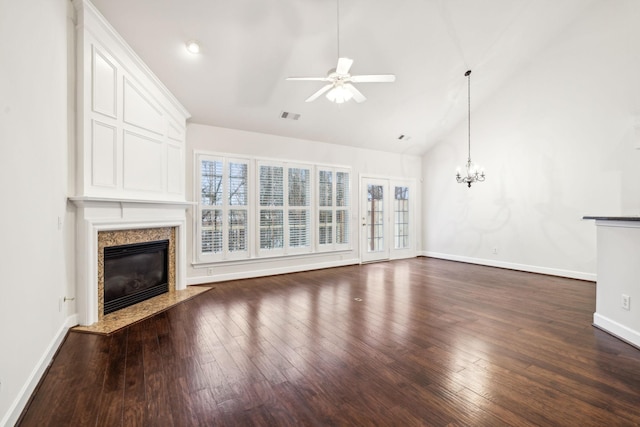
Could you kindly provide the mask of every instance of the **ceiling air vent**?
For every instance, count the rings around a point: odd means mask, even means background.
[[[300,118],[300,114],[283,111],[282,111],[280,115],[281,118],[284,119],[297,120]]]

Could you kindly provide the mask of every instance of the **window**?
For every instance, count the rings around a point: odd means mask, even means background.
[[[350,179],[349,172],[339,170],[322,168],[318,170],[318,243],[322,249],[336,249],[349,247],[350,239],[350,224],[349,220],[350,214]]]
[[[248,211],[249,207],[249,190],[248,186],[249,172],[249,163],[245,160],[235,160],[205,156],[200,156],[200,195],[198,208],[200,221],[199,228],[199,258],[205,260],[214,260],[243,257],[247,257],[249,253]]]
[[[311,199],[310,195],[311,183],[311,172],[309,168],[297,167],[289,167],[287,184],[288,190],[288,244],[291,251],[297,250],[302,251],[311,249]]]
[[[259,165],[259,228],[260,232],[259,234],[260,250],[271,250],[284,248],[284,168],[281,166]]]
[[[198,153],[196,157],[199,189],[196,227],[196,263],[204,263],[246,258],[295,254],[348,249],[350,244],[350,172],[345,169],[253,159],[236,159],[221,155]]]
[[[222,161],[216,160],[202,160],[201,165],[201,195],[200,199],[201,223],[201,252],[204,254],[217,254],[222,253],[223,246],[222,213],[223,198],[222,194],[223,188],[223,165]]]
[[[409,188],[402,186],[395,186],[394,205],[394,233],[395,249],[405,249],[409,248]]]
[[[248,163],[239,163],[231,161],[229,164],[229,173],[228,180],[229,184],[228,197],[228,203],[229,207],[228,214],[228,250],[231,252],[248,252]]]
[[[337,171],[336,176],[336,244],[349,244],[349,233],[350,229],[349,224],[349,198],[350,194],[349,177],[349,173]]]

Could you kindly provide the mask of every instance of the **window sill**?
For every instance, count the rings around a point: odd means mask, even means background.
[[[279,260],[285,259],[289,260],[302,259],[306,259],[323,256],[342,255],[351,253],[354,249],[351,248],[347,249],[343,249],[327,251],[320,251],[305,253],[300,253],[280,255],[265,256],[246,258],[219,260],[195,260],[191,262],[192,267],[196,269],[214,266],[226,266],[237,265],[256,264],[273,262]]]

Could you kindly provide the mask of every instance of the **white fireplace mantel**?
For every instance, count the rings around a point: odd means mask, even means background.
[[[77,212],[76,229],[76,275],[76,299],[80,325],[89,326],[98,320],[98,258],[97,254],[98,240],[98,232],[115,230],[175,227],[176,233],[176,284],[176,290],[186,289],[186,210],[194,203],[188,202],[156,201],[82,197],[70,197],[70,201],[75,204]]]

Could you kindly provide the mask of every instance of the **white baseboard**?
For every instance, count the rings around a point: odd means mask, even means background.
[[[187,278],[187,285],[195,285],[218,282],[231,280],[235,280],[276,275],[329,268],[336,267],[359,264],[361,260],[357,259],[352,259],[300,265],[275,268],[271,268],[256,270],[249,270],[241,272],[214,275],[212,276],[200,276]]]
[[[426,251],[422,251],[419,255],[429,257],[488,266],[501,268],[528,272],[556,276],[595,282],[597,278],[596,273],[590,273],[567,270],[521,264],[513,263],[502,261],[477,258]]]
[[[640,332],[639,332],[619,323],[597,313],[594,312],[593,325],[630,344],[640,349]]]
[[[78,324],[77,319],[77,315],[72,315],[67,318],[64,323],[59,329],[27,379],[24,385],[4,416],[0,421],[0,427],[6,427],[15,425],[42,377],[46,371],[66,335],[69,328]]]

